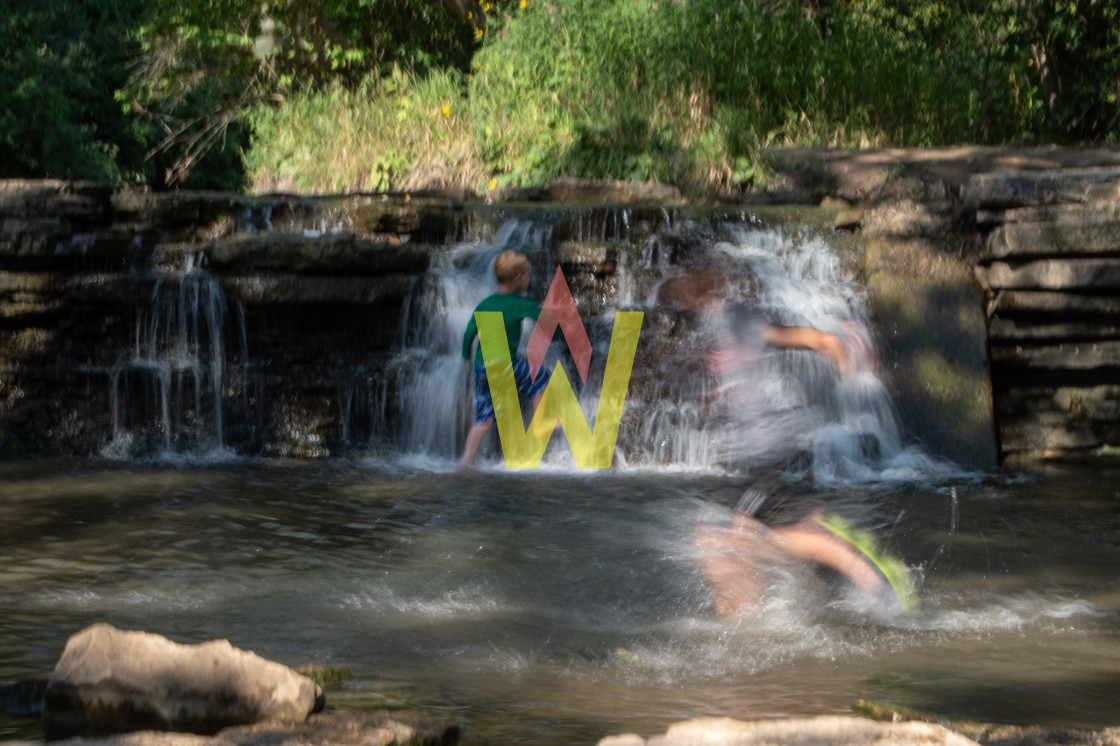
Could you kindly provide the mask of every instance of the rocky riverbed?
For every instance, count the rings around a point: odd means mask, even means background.
[[[71,636],[50,680],[0,686],[0,704],[6,714],[42,718],[50,741],[61,746],[303,746],[310,743],[337,746],[443,746],[470,741],[468,733],[451,719],[438,719],[407,711],[324,712],[330,695],[306,675],[219,641],[182,646],[158,635],[97,624]],[[1031,746],[1069,745],[1108,746],[1120,743],[1120,727],[1096,731],[1037,728],[942,720],[932,716],[856,702],[852,716],[827,716],[746,721],[727,717],[703,718],[675,723],[662,734],[619,734],[602,737],[598,746],[724,746],[840,744]],[[3,746],[31,746],[28,741],[2,741]]]

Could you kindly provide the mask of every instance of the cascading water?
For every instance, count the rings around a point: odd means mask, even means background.
[[[729,335],[743,334],[745,322],[728,316],[737,307],[776,325],[812,327],[832,334],[843,334],[845,329],[863,327],[866,315],[860,289],[841,275],[834,250],[820,238],[783,236],[782,232],[741,225],[721,226],[722,239],[710,238],[690,264],[659,267],[659,288],[644,305],[653,313],[665,302],[694,309],[677,349],[665,360],[642,396],[644,407],[637,440],[653,448],[633,454],[633,463],[668,463],[705,469],[721,464],[742,468],[785,463],[795,469],[810,469],[822,476],[867,476],[884,450],[897,453],[897,423],[888,393],[866,364],[842,376],[820,356],[801,350],[763,350],[760,328],[749,333],[759,337],[757,359],[735,369],[735,375],[710,375],[713,348]],[[700,280],[670,294],[664,291],[678,280],[688,281],[690,275],[701,275]],[[699,296],[713,291],[719,302],[705,301]],[[886,443],[884,448],[868,448],[869,441]]]
[[[169,272],[156,278],[148,305],[138,311],[131,356],[115,365],[111,372],[112,441],[104,448],[104,455],[120,458],[156,451],[164,454],[225,455],[223,395],[226,390],[227,354],[225,343],[227,300],[218,279],[195,266],[192,259],[182,271]],[[243,360],[245,355],[244,327],[241,331]]]
[[[787,350],[766,356],[756,381],[771,392],[771,412],[782,412],[760,433],[757,445],[762,457],[776,452],[801,456],[788,465],[821,481],[905,478],[953,472],[955,467],[935,461],[916,445],[906,446],[901,442],[899,422],[891,395],[876,373],[876,357],[869,333],[865,289],[844,274],[838,255],[823,239],[809,236],[788,237],[779,232],[736,229],[733,241],[719,244],[716,248],[734,261],[745,263],[754,284],[755,304],[766,312],[770,322],[787,326],[808,326],[839,336],[850,356],[846,372],[840,373],[820,356],[802,351]],[[766,419],[765,407],[759,417]]]
[[[903,447],[891,395],[876,375],[870,337],[855,331],[868,326],[864,289],[843,274],[841,259],[825,240],[807,235],[788,237],[781,232],[738,223],[716,226],[684,225],[673,240],[654,235],[635,245],[618,240],[614,291],[597,316],[584,318],[594,349],[591,379],[578,391],[585,415],[594,420],[602,367],[610,343],[610,322],[616,310],[641,310],[647,314],[616,451],[616,466],[698,469],[783,464],[797,473],[812,472],[819,479],[857,480],[936,473],[939,465],[915,446]],[[528,253],[534,272],[533,296],[539,303],[554,270],[550,252],[553,231],[545,220],[518,219],[504,223],[491,240],[463,243],[440,255],[416,289],[400,334],[402,344],[393,366],[400,400],[399,450],[444,461],[457,458],[474,409],[469,367],[460,359],[461,338],[474,305],[496,288],[490,269],[498,252],[509,247]],[[724,291],[763,310],[773,324],[808,326],[847,337],[854,361],[847,375],[842,376],[820,356],[801,350],[772,351],[763,358],[750,383],[756,390],[753,408],[720,411],[712,402],[713,378],[703,370],[708,347],[721,332],[720,313],[668,311],[659,290],[667,281],[711,270],[715,266],[724,280]],[[570,465],[562,434],[556,434],[545,457],[545,465]],[[501,458],[494,446],[483,451],[484,461]],[[563,342],[554,339],[553,350],[563,359]],[[629,225],[629,219],[615,218],[615,225]],[[671,248],[688,242],[687,252]],[[581,222],[578,236],[589,232]]]
[[[495,258],[504,249],[516,249],[529,255],[535,284],[545,279],[549,263],[547,252],[551,237],[551,228],[547,223],[513,220],[502,225],[491,241],[462,244],[435,257],[427,274],[415,289],[407,312],[402,317],[401,346],[392,364],[391,378],[399,392],[398,448],[404,453],[441,459],[454,458],[462,449],[466,431],[473,418],[474,402],[469,365],[461,359],[462,338],[474,306],[497,288],[491,269]]]
[[[188,256],[184,266],[156,276],[148,304],[137,312],[132,349],[111,370],[112,440],[103,452],[119,459],[156,453],[211,458],[227,453],[227,418],[239,428],[235,442],[249,442],[255,427],[315,446],[306,452],[362,454],[426,460],[429,465],[452,465],[461,453],[474,410],[471,368],[461,357],[462,335],[475,305],[497,287],[490,269],[497,254],[508,247],[528,254],[532,270],[531,297],[541,302],[558,264],[565,267],[593,347],[590,378],[582,385],[557,334],[545,365],[564,364],[589,422],[593,425],[616,311],[643,311],[644,319],[613,462],[621,468],[738,469],[777,465],[824,480],[859,480],[936,474],[938,466],[916,447],[904,447],[890,394],[875,374],[870,339],[849,332],[868,326],[864,290],[844,273],[844,259],[827,241],[804,229],[791,235],[763,227],[758,219],[686,220],[668,212],[639,220],[627,209],[601,212],[531,213],[502,222],[486,237],[431,249],[429,269],[412,280],[412,291],[401,309],[396,344],[389,354],[333,356],[328,348],[312,378],[331,398],[332,412],[314,412],[295,397],[267,423],[240,421],[230,413],[261,417],[248,401],[284,395],[288,369],[271,370],[267,393],[253,370],[241,305],[228,300],[219,281]],[[750,403],[719,401],[721,382],[706,370],[711,344],[727,331],[725,314],[716,307],[698,307],[694,298],[667,298],[668,285],[704,274],[718,278],[721,301],[742,302],[761,310],[772,324],[808,326],[861,342],[863,366],[842,376],[820,356],[801,350],[768,350],[740,387],[751,389]],[[574,467],[564,433],[556,433],[544,457],[544,465],[563,470]],[[482,465],[502,461],[496,430],[479,452]],[[230,406],[238,392],[247,399],[240,408]],[[285,453],[283,442],[269,449]]]

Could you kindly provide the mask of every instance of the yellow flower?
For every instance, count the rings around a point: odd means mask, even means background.
[[[520,4],[520,8],[523,9],[527,7],[527,0],[521,0]]]
[[[476,38],[481,38],[484,34],[484,29],[480,28],[476,30]]]
[[[492,178],[489,183],[489,190],[493,190],[497,188],[498,183],[496,178]]]
[[[445,118],[450,116],[450,110],[449,105],[445,104],[444,104],[441,110],[442,114]]]
[[[484,10],[488,12],[491,8],[491,3],[487,1],[484,5]]]

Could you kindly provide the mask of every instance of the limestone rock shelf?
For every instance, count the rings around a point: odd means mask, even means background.
[[[979,223],[991,228],[982,262],[987,266],[989,343],[993,392],[1001,454],[1008,456],[1051,456],[1092,452],[1102,445],[1120,443],[1120,219],[1120,171],[1113,169],[1083,169],[1051,172],[975,175],[962,192]]]

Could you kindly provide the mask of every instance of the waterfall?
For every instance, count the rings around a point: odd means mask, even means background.
[[[703,311],[683,338],[683,349],[662,365],[644,393],[636,448],[631,445],[631,462],[645,465],[666,463],[695,468],[781,466],[796,473],[811,474],[819,481],[900,478],[938,473],[944,467],[915,445],[902,444],[898,416],[891,395],[877,374],[864,288],[847,276],[835,249],[820,237],[734,224],[723,228],[727,238],[710,243],[704,266],[719,268],[724,292],[758,310],[770,324],[811,327],[843,338],[852,357],[852,369],[843,376],[820,355],[801,349],[767,349],[735,385],[748,394],[712,407],[713,387],[724,382],[696,371],[709,343],[730,331],[723,310]],[[667,273],[681,275],[679,266]],[[646,306],[653,312],[658,300]]]
[[[192,258],[184,270],[157,275],[147,305],[138,309],[130,355],[113,366],[110,373],[112,440],[103,450],[103,455],[120,458],[155,452],[168,456],[179,454],[222,456],[225,452],[223,401],[227,386],[227,352],[225,348],[227,301],[218,279],[195,266]],[[243,318],[239,312],[242,360],[247,359]]]
[[[495,291],[497,284],[492,273],[493,261],[502,250],[513,249],[525,253],[530,258],[534,292],[549,280],[551,227],[547,222],[513,220],[505,222],[489,241],[461,243],[434,256],[426,276],[414,286],[399,334],[400,343],[387,377],[399,394],[399,402],[396,447],[405,454],[452,460],[462,451],[466,433],[475,414],[472,376],[473,364],[463,360],[461,353],[462,337],[474,308],[481,300]]]
[[[875,373],[872,339],[855,331],[869,327],[865,289],[844,273],[844,263],[825,239],[738,223],[680,226],[678,236],[652,235],[632,244],[622,240],[615,265],[615,293],[594,317],[584,318],[599,363],[585,386],[575,385],[586,416],[593,418],[615,310],[642,310],[646,318],[616,450],[616,465],[631,468],[747,468],[778,464],[796,472],[811,472],[820,480],[873,479],[884,474],[927,473],[935,467],[919,448],[902,444],[898,418],[889,392]],[[470,369],[460,356],[462,335],[474,306],[496,288],[490,271],[495,255],[509,247],[529,254],[535,282],[530,294],[539,302],[554,269],[549,253],[552,236],[547,222],[518,219],[505,222],[491,240],[462,243],[433,258],[433,266],[415,289],[403,322],[392,374],[400,396],[396,445],[402,453],[452,461],[460,454],[474,408]],[[821,356],[801,349],[769,350],[751,376],[752,403],[720,410],[712,405],[714,378],[703,370],[709,344],[722,333],[720,313],[668,308],[659,290],[666,282],[702,272],[718,274],[729,299],[748,301],[776,325],[811,327],[846,337],[858,360],[850,374],[842,375]],[[561,434],[556,434],[543,463],[561,467],[572,463]],[[564,361],[563,341],[553,340],[553,354]],[[500,461],[495,434],[487,458]],[[625,226],[627,219],[619,216],[613,223]],[[588,235],[580,223],[577,235]]]
[[[870,355],[853,361],[853,370],[842,376],[818,355],[802,351],[785,351],[768,357],[763,375],[768,382],[781,382],[787,408],[800,413],[790,424],[771,433],[772,439],[793,445],[802,457],[801,468],[823,481],[838,478],[871,478],[901,454],[898,419],[890,394],[875,374],[873,347]],[[844,275],[835,252],[820,238],[788,237],[776,232],[737,232],[738,241],[720,246],[722,251],[747,263],[757,284],[757,302],[777,324],[812,327],[841,337],[852,354],[859,350],[845,329],[868,329],[865,289]],[[870,338],[863,338],[863,346],[871,346]]]
[[[338,349],[352,340],[345,326],[309,356],[307,340],[332,319],[315,293],[263,303],[256,293],[266,276],[236,277],[231,287],[250,292],[255,344],[249,345],[242,303],[228,299],[218,276],[202,268],[202,255],[184,256],[182,266],[132,278],[146,290],[137,310],[129,348],[109,369],[111,440],[102,453],[117,458],[154,455],[220,458],[230,455],[372,456],[442,468],[457,462],[475,411],[471,364],[461,357],[462,336],[476,304],[497,289],[491,266],[501,250],[515,249],[528,255],[532,275],[529,295],[540,304],[559,264],[564,270],[592,345],[590,376],[582,383],[558,333],[544,365],[562,365],[589,423],[594,425],[616,312],[641,311],[644,315],[613,460],[616,467],[640,469],[748,469],[777,466],[826,481],[928,476],[937,466],[915,446],[903,443],[892,397],[876,374],[872,341],[865,288],[855,280],[852,261],[812,228],[768,229],[755,216],[683,216],[671,211],[637,213],[617,208],[603,211],[527,212],[486,226],[482,236],[427,248],[428,269],[410,275],[383,343]],[[801,349],[769,349],[734,381],[713,374],[709,364],[714,343],[729,333],[727,309],[735,302],[757,310],[773,325],[810,327],[846,338],[861,353],[859,369],[842,376],[823,356]],[[564,432],[554,433],[542,465],[562,470],[575,468]],[[386,311],[356,297],[327,310],[376,322]],[[479,452],[480,464],[500,464],[502,453],[495,428]],[[276,324],[292,324],[294,308],[304,326],[287,341]],[[319,217],[324,228],[342,229],[334,213]],[[521,345],[527,344],[531,325],[526,322]]]

